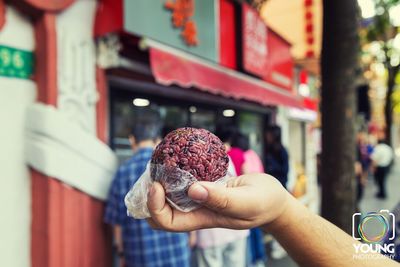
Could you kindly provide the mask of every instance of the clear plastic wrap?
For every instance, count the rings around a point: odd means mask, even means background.
[[[130,190],[125,197],[125,204],[127,208],[128,215],[136,219],[142,219],[150,217],[150,216],[147,206],[147,194],[153,182],[156,181],[162,184],[166,193],[166,198],[172,207],[183,212],[189,212],[199,207],[200,205],[188,197],[187,193],[190,186],[198,180],[193,175],[188,172],[175,167],[168,167],[164,165],[148,163],[146,170]],[[226,181],[225,177],[214,182],[224,182]]]

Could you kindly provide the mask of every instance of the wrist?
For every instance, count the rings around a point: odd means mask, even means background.
[[[282,232],[284,232],[287,228],[292,226],[297,220],[302,213],[304,216],[304,212],[308,210],[289,193],[287,191],[287,198],[282,211],[280,215],[276,219],[269,223],[265,225],[265,230],[275,236]]]

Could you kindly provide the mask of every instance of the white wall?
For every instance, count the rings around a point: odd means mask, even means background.
[[[25,108],[34,101],[36,91],[35,84],[31,81],[19,79],[0,77],[0,167],[0,179],[1,183],[0,188],[0,266],[25,267],[30,266],[30,253],[31,197],[30,176],[24,160],[24,140]],[[34,46],[33,30],[31,25],[13,9],[7,8],[6,15],[6,23],[4,27],[0,32],[0,44],[27,50],[33,50]]]
[[[96,88],[96,79],[95,68],[96,64],[95,49],[95,45],[93,37],[94,18],[97,0],[79,0],[58,15],[56,20],[57,34],[57,45],[58,69],[57,73],[58,77],[58,92],[57,107],[59,111],[68,116],[71,122],[77,124],[85,131],[94,135],[96,134],[96,103],[98,99],[98,94]]]
[[[91,196],[103,200],[107,198],[109,187],[117,165],[117,161],[113,151],[96,137],[96,103],[98,99],[95,70],[96,65],[95,50],[93,35],[94,16],[97,2],[93,0],[80,0],[75,2],[65,10],[57,15],[56,23],[57,33],[57,87],[58,91],[57,102],[57,108],[42,104],[32,105],[29,109],[29,114],[26,125],[27,138],[26,155],[26,162],[35,169],[48,176],[54,178]]]
[[[301,142],[303,142],[301,130],[301,121],[291,119],[287,109],[279,106],[276,120],[278,125],[282,127],[282,142],[287,149],[289,154],[289,169],[287,189],[290,190],[294,187],[296,181],[295,164],[297,159],[301,158],[302,150],[302,146]],[[318,141],[315,137],[314,131],[310,122],[306,122],[305,143],[306,159],[305,173],[307,177],[307,195],[300,200],[309,207],[313,212],[317,213],[319,210],[319,197],[317,181],[317,176],[316,155],[318,152]]]

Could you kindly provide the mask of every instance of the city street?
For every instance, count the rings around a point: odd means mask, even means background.
[[[375,196],[377,189],[374,183],[372,175],[370,176],[367,184],[365,189],[364,196],[360,204],[360,208],[362,212],[378,211],[382,209],[386,209],[391,210],[400,200],[400,195],[398,194],[398,190],[400,187],[400,159],[396,157],[396,162],[392,168],[391,172],[387,178],[387,188],[388,198],[384,200],[377,199]],[[278,260],[269,259],[266,267],[295,267],[298,265],[289,257],[285,257],[284,259]],[[351,218],[348,219],[351,220]]]
[[[0,89],[0,106],[2,182],[0,188],[0,266],[25,267],[138,267],[244,266],[251,261],[252,267],[294,267],[298,266],[273,237],[260,231],[232,230],[239,228],[251,228],[274,220],[280,241],[287,239],[306,266],[339,266],[344,267],[389,266],[392,262],[381,255],[370,255],[371,251],[385,252],[400,263],[400,244],[397,226],[400,198],[400,0],[153,0],[32,0],[0,1]],[[377,172],[368,178],[361,170],[372,161]],[[367,180],[363,189],[353,193],[352,186],[361,177]],[[213,210],[211,220],[209,210],[203,208],[187,214],[180,214],[201,206]],[[219,183],[229,180],[227,188],[201,182]],[[283,201],[289,193],[298,201]],[[358,237],[367,244],[353,244]],[[319,212],[332,223],[319,219]],[[355,236],[346,236],[338,227]],[[365,260],[355,262],[355,254]],[[322,244],[332,244],[333,248],[324,248]]]

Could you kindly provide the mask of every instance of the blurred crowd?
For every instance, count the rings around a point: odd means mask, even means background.
[[[357,136],[355,172],[357,184],[356,190],[357,202],[359,202],[363,196],[364,189],[371,175],[377,187],[376,197],[379,199],[384,199],[387,197],[386,188],[386,178],[394,159],[394,154],[392,148],[387,144],[383,134],[368,134],[368,132],[359,132]]]

